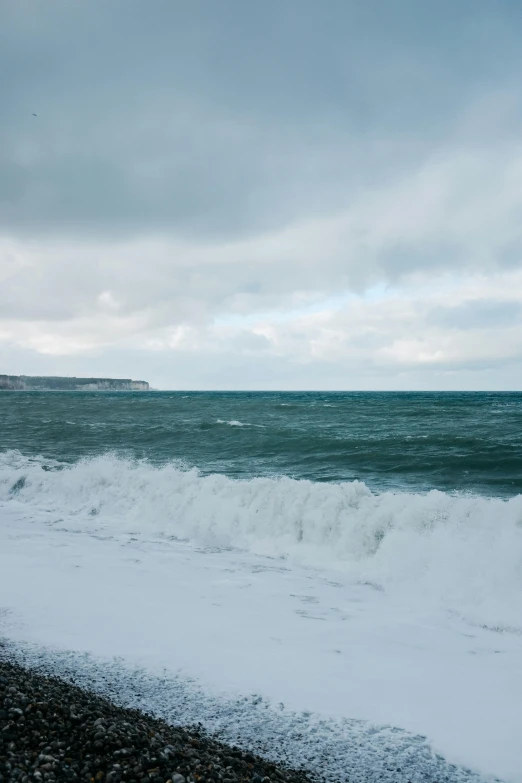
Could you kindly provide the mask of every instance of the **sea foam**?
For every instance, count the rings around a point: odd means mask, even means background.
[[[506,500],[433,491],[426,493],[389,492],[373,493],[363,482],[323,483],[287,478],[232,479],[218,474],[203,476],[196,470],[169,463],[158,468],[146,462],[123,459],[109,454],[67,465],[24,457],[15,451],[0,455],[0,502],[21,504],[57,514],[63,527],[80,525],[83,530],[106,528],[119,533],[135,533],[184,539],[206,546],[238,549],[318,569],[338,569],[358,582],[368,582],[409,602],[429,602],[462,615],[469,621],[499,630],[522,632],[520,593],[522,586],[522,495]]]

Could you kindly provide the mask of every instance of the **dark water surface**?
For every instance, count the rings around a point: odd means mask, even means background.
[[[47,459],[68,462],[108,452],[161,464],[178,460],[188,466],[196,466],[204,473],[218,472],[237,477],[285,475],[317,481],[363,480],[372,488],[464,490],[487,495],[510,496],[522,491],[522,393],[220,393],[155,392],[144,393],[76,392],[1,392],[0,397],[0,451],[15,449],[27,456],[42,455]]]

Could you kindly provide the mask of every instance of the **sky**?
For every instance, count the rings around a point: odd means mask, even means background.
[[[521,389],[522,379],[522,4],[513,0],[265,0],[261,3],[237,0],[0,0],[0,373],[127,377],[147,380],[158,389]]]

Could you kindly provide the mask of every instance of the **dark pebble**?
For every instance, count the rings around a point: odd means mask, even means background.
[[[214,741],[197,728],[175,727],[138,711],[120,708],[105,699],[52,677],[47,677],[0,660],[0,783],[53,783],[60,780],[69,783],[273,783],[309,783],[310,779],[305,772],[287,769],[269,762],[251,753]]]

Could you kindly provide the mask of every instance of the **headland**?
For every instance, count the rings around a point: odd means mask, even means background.
[[[0,374],[0,390],[23,391],[50,391],[54,390],[65,391],[149,391],[149,383],[141,380],[102,378],[96,378],[92,377],[84,378],[75,377],[10,375]]]

